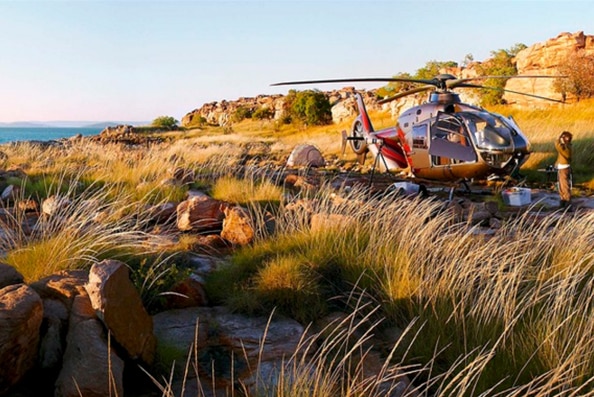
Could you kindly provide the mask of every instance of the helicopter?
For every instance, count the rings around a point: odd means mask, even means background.
[[[450,74],[440,74],[432,79],[394,78],[367,78],[291,81],[272,84],[272,86],[329,83],[374,82],[409,82],[423,84],[377,102],[381,104],[425,91],[430,91],[426,102],[408,109],[401,113],[395,126],[375,131],[360,93],[356,93],[357,113],[349,135],[343,130],[343,153],[347,141],[362,165],[370,152],[375,159],[372,172],[378,163],[388,172],[399,172],[407,177],[441,181],[463,181],[482,178],[495,179],[515,174],[528,158],[531,151],[530,143],[513,118],[490,112],[480,107],[462,102],[458,93],[454,92],[454,88],[473,88],[494,89],[556,102],[563,101],[531,94],[475,84],[471,81],[492,78],[555,78],[563,76],[484,76],[468,78],[457,78]]]

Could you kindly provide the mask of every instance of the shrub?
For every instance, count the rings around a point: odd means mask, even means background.
[[[594,97],[594,56],[587,54],[582,50],[574,56],[566,58],[564,63],[558,67],[559,74],[567,78],[559,78],[555,80],[555,89],[565,97],[569,94],[575,96],[578,102],[581,99]]]
[[[233,115],[232,116],[232,121],[237,123],[242,121],[245,119],[251,118],[253,113],[252,109],[249,108],[244,106],[240,106],[238,107],[237,107]]]
[[[168,130],[172,130],[177,128],[178,120],[170,116],[160,116],[153,120],[151,126],[157,128]]]
[[[298,92],[291,90],[286,98],[286,106],[292,120],[298,120],[307,125],[324,125],[332,123],[331,105],[325,94],[317,90],[309,90]]]
[[[252,118],[259,120],[272,119],[274,116],[274,111],[268,107],[264,106],[259,108],[252,114]]]

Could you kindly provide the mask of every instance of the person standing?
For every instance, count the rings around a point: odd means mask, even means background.
[[[568,131],[563,131],[559,137],[555,142],[555,147],[558,154],[556,162],[560,200],[560,207],[564,208],[568,206],[571,198],[571,168],[572,146],[572,134]]]

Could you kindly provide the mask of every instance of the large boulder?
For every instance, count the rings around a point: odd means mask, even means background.
[[[221,229],[224,217],[224,210],[226,203],[212,198],[205,194],[193,194],[190,198],[180,203],[177,207],[177,226],[180,231],[193,231],[197,232],[212,231],[220,231]]]
[[[88,296],[85,294],[76,296],[72,309],[67,340],[67,346],[63,360],[63,365],[55,385],[55,397],[70,397],[87,396],[96,397],[113,395],[124,396],[123,380],[124,362],[116,353],[106,334],[104,327],[95,315]]]
[[[85,288],[89,295],[93,307],[99,318],[105,325],[115,340],[126,352],[131,359],[139,359],[146,363],[151,364],[154,358],[155,342],[151,318],[144,308],[140,295],[130,280],[128,267],[122,262],[115,260],[105,260],[92,266],[89,275],[89,280]]]
[[[16,284],[0,289],[0,355],[1,359],[0,372],[0,394],[4,393],[12,386],[18,383],[35,364],[37,356],[39,341],[39,334],[43,316],[43,306],[40,296],[31,288],[24,284]]]

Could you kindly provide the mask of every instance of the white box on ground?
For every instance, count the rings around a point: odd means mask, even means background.
[[[531,190],[527,188],[512,187],[514,188],[505,189],[502,193],[504,203],[511,206],[522,206],[527,205],[531,203]]]
[[[392,189],[397,192],[400,192],[407,195],[410,195],[419,193],[419,189],[420,185],[409,182],[397,182],[392,185]]]

